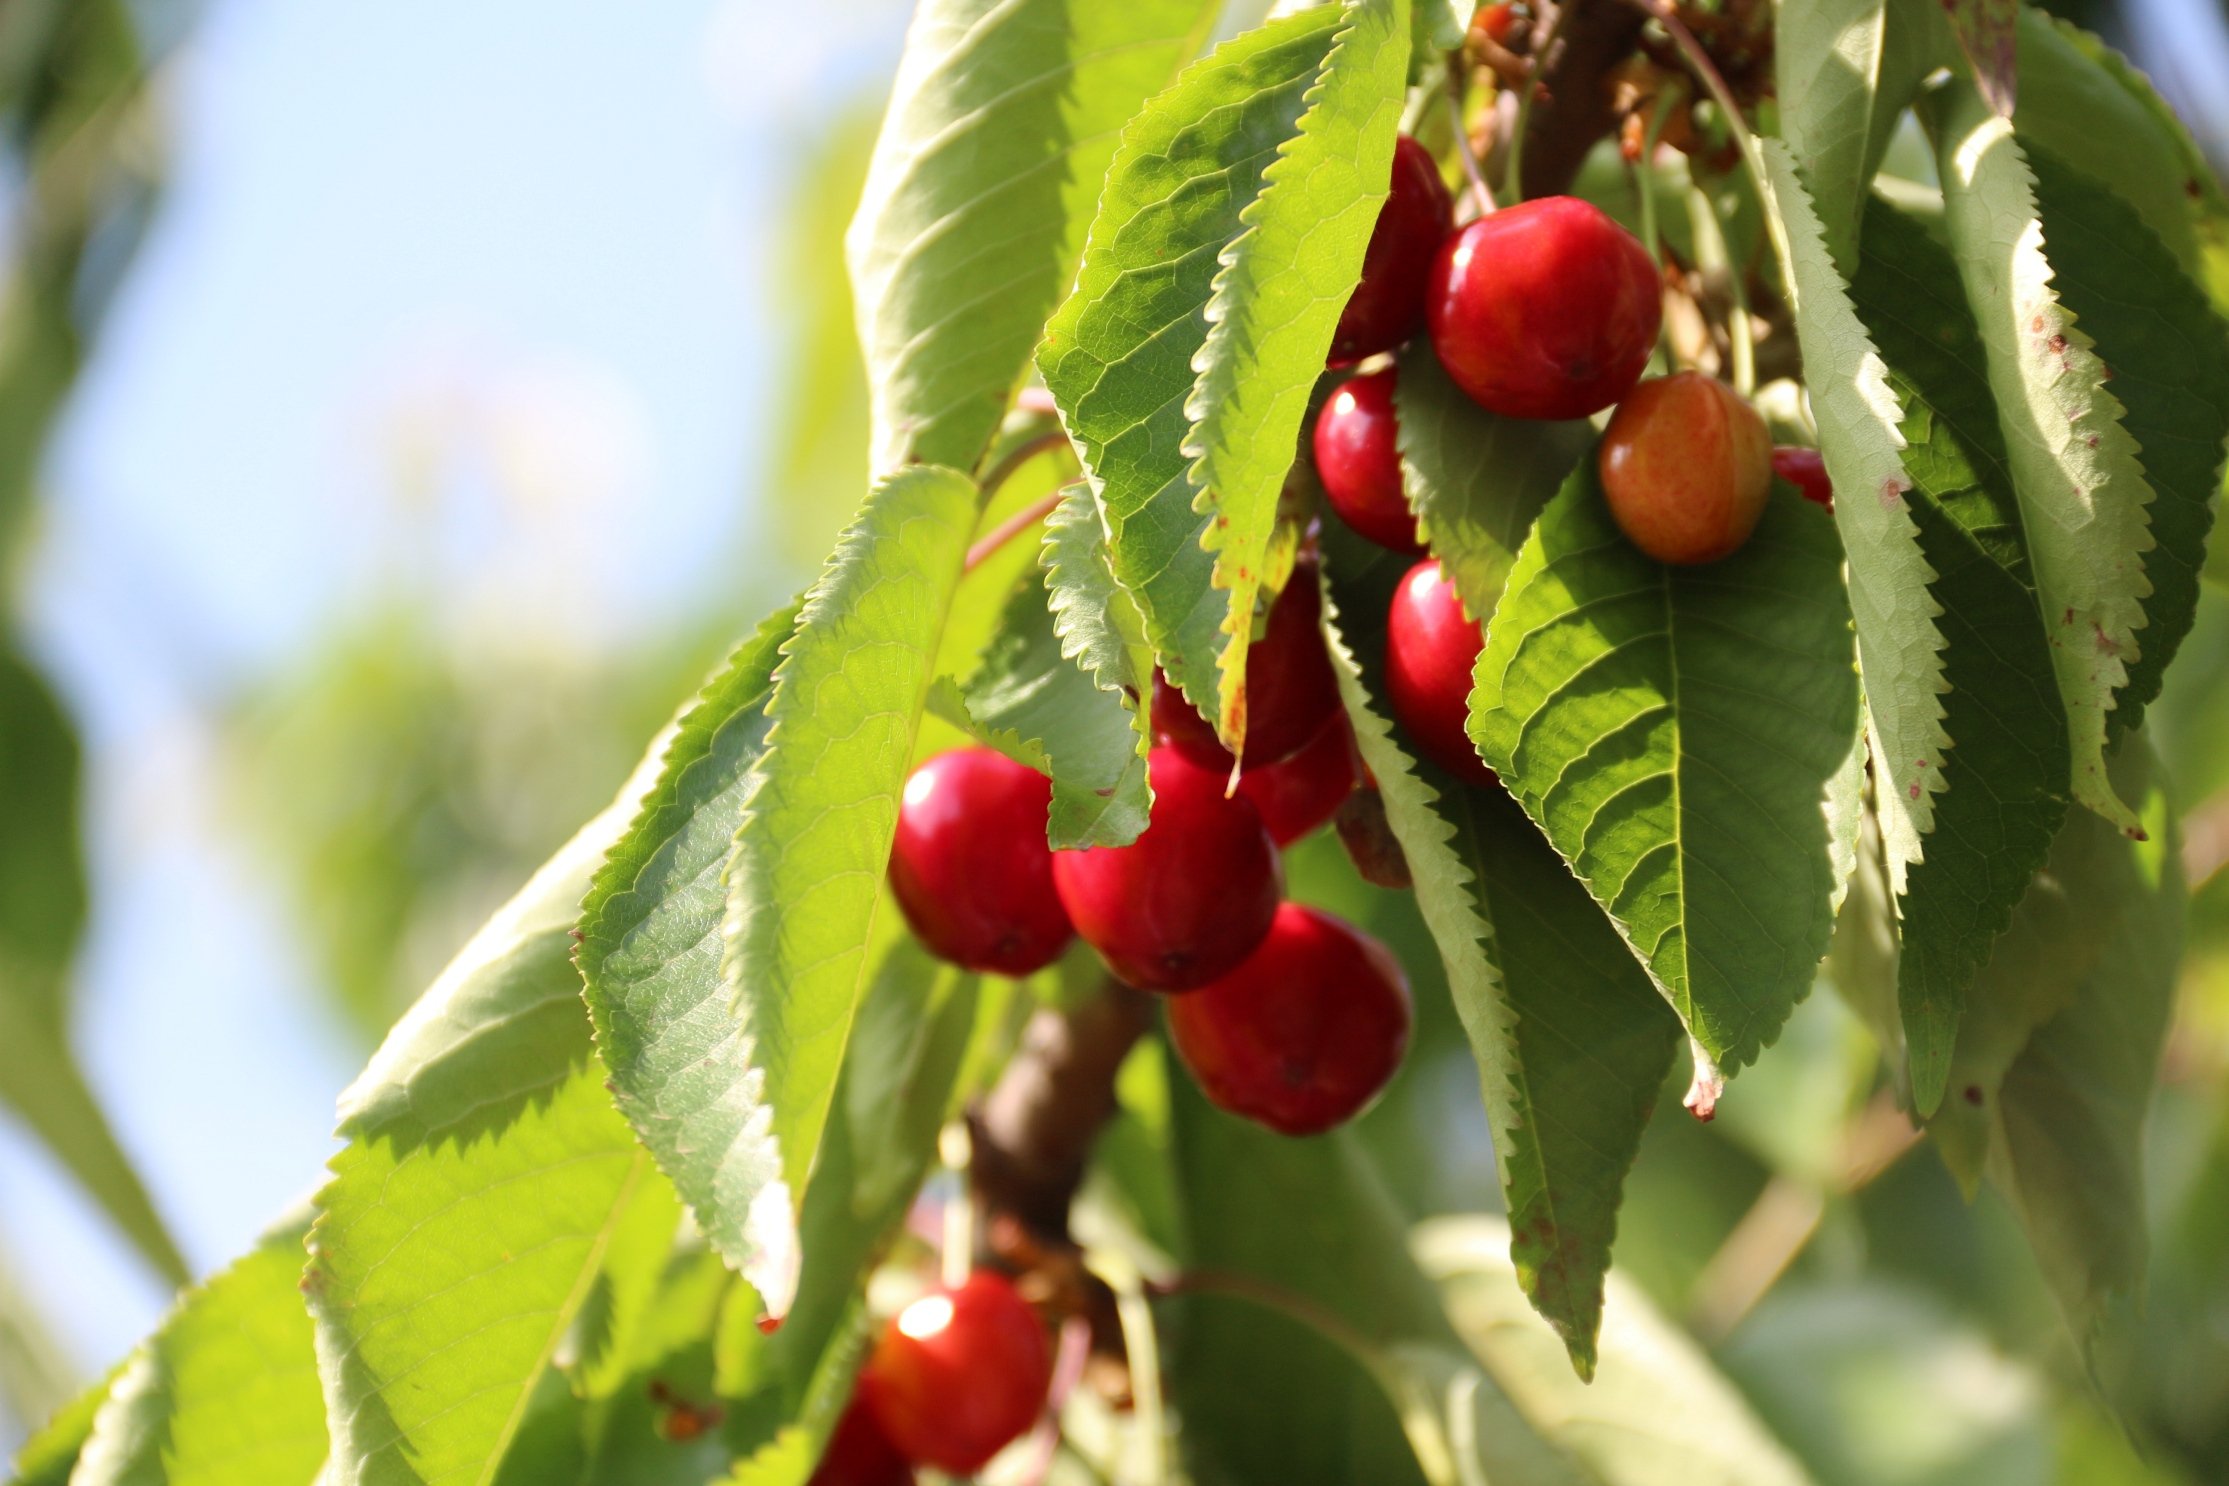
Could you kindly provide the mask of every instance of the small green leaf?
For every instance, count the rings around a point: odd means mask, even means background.
[[[1864,254],[1850,291],[1886,361],[1904,417],[1905,465],[1915,484],[1906,496],[1945,609],[1946,729],[1956,739],[1925,859],[1910,868],[1900,906],[1903,945],[1898,979],[1913,1096],[1922,1115],[1933,1112],[1942,1099],[1966,993],[2043,859],[2067,812],[2070,768],[2066,715],[2058,693],[2046,624],[2032,585],[2028,547],[1978,337],[1947,250],[1916,223],[1876,199],[1864,215]]]
[[[2007,121],[1990,110],[1974,87],[1953,81],[1928,98],[1945,198],[1944,224],[1979,330],[2030,549],[2035,585],[2049,631],[2059,683],[2070,721],[2074,798],[2129,830],[2135,818],[2113,795],[2104,773],[2108,715],[2136,657],[2147,592],[2143,555],[2153,546],[2145,508],[2152,497],[2090,336],[2060,300],[2036,203],[2033,176]]]
[[[1520,556],[1477,663],[1469,732],[1484,756],[1621,930],[1691,1034],[1725,1072],[1744,1066],[1773,1038],[1825,955],[1841,886],[1827,806],[1857,737],[1858,702],[1839,552],[1826,516],[1782,489],[1745,546],[1731,558],[1701,567],[1667,568],[1638,553],[1612,522],[1590,457],[1543,514]]]
[[[1603,1284],[1623,1181],[1679,1044],[1678,1026],[1611,925],[1501,789],[1468,787],[1404,753],[1374,700],[1384,695],[1383,654],[1387,607],[1406,563],[1342,530],[1326,531],[1330,642],[1361,751],[1378,782],[1391,826],[1410,863],[1420,910],[1438,945],[1453,999],[1476,1058],[1513,1228],[1512,1256],[1525,1293],[1561,1336],[1580,1375],[1593,1372]],[[1543,441],[1557,437],[1547,426],[1534,425]]]
[[[276,1230],[228,1270],[186,1294],[160,1328],[133,1353],[110,1386],[69,1480],[72,1486],[309,1486],[326,1457],[327,1442],[311,1323],[298,1289],[303,1255],[303,1225],[298,1222]]]
[[[917,465],[880,481],[806,599],[775,674],[763,742],[743,788],[743,811],[728,869],[724,972],[738,1026],[728,1058],[678,1073],[691,1098],[709,1097],[740,1132],[726,1148],[693,1147],[691,1165],[718,1164],[716,1183],[696,1210],[714,1244],[743,1267],[776,1316],[786,1313],[795,1281],[793,1216],[802,1200],[864,982],[899,799],[978,506],[977,488],[965,475]],[[655,1080],[645,1092],[662,1098],[666,1085]]]
[[[1927,44],[1940,30],[1933,28],[1930,10],[1883,0],[1816,0],[1779,10],[1774,49],[1782,138],[1813,190],[1813,201],[1831,257],[1847,271],[1853,265],[1861,211],[1896,125],[1934,59]]]
[[[1804,182],[1783,142],[1761,142],[1778,231],[1775,238],[1793,305],[1806,385],[1826,466],[1837,494],[1834,515],[1845,549],[1849,603],[1855,621],[1882,838],[1893,886],[1901,892],[1907,867],[1922,858],[1921,838],[1933,827],[1934,794],[1944,786],[1943,771],[1950,742],[1943,725],[1945,678],[1940,602],[1930,591],[1936,575],[1928,565],[1906,497],[1912,482],[1903,462],[1903,415],[1882,360],[1852,306]]]
[[[929,0],[917,8],[847,248],[874,406],[874,470],[882,473],[916,461],[971,468],[982,454],[1029,360],[1046,317],[1070,282],[1115,139],[1115,131],[1196,52],[1219,8],[1208,0],[1138,0],[1079,7],[1064,0]]]
[[[1279,500],[1340,315],[1361,274],[1363,258],[1386,194],[1408,75],[1410,0],[1345,0],[1342,23],[1294,133],[1262,175],[1259,194],[1240,212],[1241,231],[1223,250],[1207,310],[1208,336],[1191,363],[1198,375],[1184,409],[1193,421],[1183,444],[1200,497],[1194,510],[1212,518],[1202,541],[1215,556],[1213,585],[1229,594],[1217,692],[1219,731],[1235,752],[1242,744],[1246,721],[1244,662],[1256,604],[1270,558]],[[1194,672],[1179,677],[1195,705],[1209,701]]]
[[[1048,325],[1037,360],[1102,503],[1115,576],[1137,597],[1156,654],[1203,713],[1218,713],[1217,674],[1233,604],[1215,588],[1216,560],[1204,544],[1215,519],[1193,474],[1195,362],[1207,347],[1224,250],[1250,228],[1244,211],[1263,193],[1265,173],[1299,129],[1344,16],[1339,7],[1300,11],[1234,38],[1188,69],[1125,127],[1092,226],[1075,288]],[[1235,516],[1256,525],[1236,541],[1265,541],[1271,512],[1246,507]]]

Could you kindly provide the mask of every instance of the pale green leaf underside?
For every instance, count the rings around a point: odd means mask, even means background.
[[[2145,510],[2151,495],[2090,337],[2059,300],[2035,203],[2034,178],[2007,121],[1996,116],[1971,85],[1952,81],[1930,97],[1950,243],[1980,332],[2069,724],[2073,793],[2079,802],[2130,830],[2135,818],[2112,791],[2105,774],[2106,717],[2137,653],[2147,594],[2143,554],[2153,545]]]
[[[1063,655],[1086,672],[1100,691],[1115,697],[1127,714],[1138,756],[1143,759],[1152,742],[1147,708],[1154,664],[1143,617],[1133,596],[1115,580],[1098,500],[1086,483],[1068,489],[1046,523],[1040,559],[1045,575],[1046,603]]]
[[[725,1098],[764,1108],[769,1125],[752,1127],[745,1144],[771,1143],[783,1192],[771,1198],[756,1169],[714,1191],[707,1231],[754,1278],[775,1315],[787,1310],[793,1279],[749,1230],[754,1222],[777,1228],[802,1199],[864,981],[900,795],[979,502],[974,482],[951,470],[916,465],[879,482],[809,594],[775,673],[764,741],[744,787],[742,816],[729,866],[724,971],[740,1030],[723,1067],[691,1078],[727,1083]]]
[[[1298,128],[1342,17],[1338,7],[1305,10],[1234,38],[1188,70],[1124,129],[1091,230],[1075,288],[1048,326],[1037,360],[1102,503],[1114,572],[1140,604],[1153,650],[1203,715],[1218,712],[1215,682],[1231,605],[1214,583],[1215,559],[1203,544],[1214,518],[1200,509],[1186,446],[1194,424],[1188,412],[1224,249],[1247,228],[1241,215],[1263,190],[1263,175]]]
[[[1774,48],[1782,138],[1813,192],[1813,201],[1831,258],[1846,270],[1854,263],[1861,210],[1898,118],[1918,90],[1924,58],[1910,22],[1887,0],[1808,0],[1779,9]]]
[[[1294,134],[1263,174],[1260,192],[1241,212],[1242,231],[1223,249],[1206,315],[1209,333],[1192,363],[1197,376],[1184,410],[1193,421],[1184,441],[1201,513],[1213,516],[1204,541],[1215,556],[1213,583],[1228,594],[1223,630],[1237,642],[1223,645],[1215,699],[1219,730],[1235,750],[1245,734],[1245,643],[1267,566],[1281,491],[1342,311],[1360,276],[1364,253],[1387,193],[1393,149],[1405,97],[1410,37],[1409,0],[1346,0],[1344,19]],[[1200,702],[1202,687],[1187,685],[1187,695]]]
[[[394,1030],[341,1102],[343,1149],[320,1196],[304,1290],[310,1300],[332,1444],[330,1486],[444,1486],[491,1481],[561,1343],[590,1292],[635,1191],[661,1179],[606,1091],[572,959],[575,906],[650,782],[655,750],[611,807],[589,824],[483,927]]]
[[[1602,914],[1503,792],[1460,785],[1428,763],[1409,759],[1380,710],[1386,605],[1406,563],[1343,531],[1326,532],[1329,636],[1356,736],[1385,801],[1388,820],[1409,861],[1420,910],[1437,943],[1454,1002],[1476,1058],[1513,1228],[1511,1255],[1526,1294],[1557,1331],[1582,1375],[1593,1370],[1603,1282],[1623,1180],[1679,1043],[1678,1026]]]
[[[275,1232],[223,1273],[187,1293],[157,1331],[135,1352],[112,1383],[69,1481],[73,1486],[310,1486],[326,1456],[327,1442],[311,1323],[298,1288],[304,1256],[300,1221]]]
[[[1590,457],[1540,518],[1517,563],[1477,664],[1469,732],[1480,751],[1615,922],[1700,1045],[1727,1072],[1746,1064],[1775,1036],[1827,950],[1839,886],[1826,800],[1843,773],[1859,723],[1839,553],[1825,515],[1781,490],[1749,541],[1735,556],[1707,566],[1669,569],[1639,554],[1611,522]]]
[[[1069,283],[1118,128],[1195,53],[1219,7],[1207,0],[1137,0],[1081,7],[1066,0],[925,0],[916,11],[847,248],[874,409],[873,469],[885,472],[911,460],[972,468],[991,437],[1050,312]]]
[[[1885,854],[1895,889],[1902,892],[1907,867],[1921,858],[1950,742],[1943,727],[1944,639],[1937,621],[1942,610],[1905,495],[1912,483],[1903,465],[1902,414],[1885,366],[1851,304],[1803,181],[1785,144],[1767,139],[1761,145],[1778,222],[1783,273],[1793,299],[1806,385],[1827,469],[1836,491],[1835,518],[1845,550],[1849,604],[1855,622]]]

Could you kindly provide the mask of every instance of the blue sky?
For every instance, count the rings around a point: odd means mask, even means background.
[[[795,159],[818,126],[894,66],[905,8],[896,0],[833,7],[808,28],[774,0],[689,0],[629,7],[530,0],[291,5],[275,0],[213,0],[160,82],[172,137],[166,201],[50,457],[47,510],[25,620],[87,732],[97,920],[80,971],[76,1038],[122,1133],[196,1268],[217,1267],[318,1180],[337,1094],[359,1056],[304,989],[311,970],[270,887],[235,847],[213,783],[215,715],[227,696],[303,654],[391,575],[393,533],[408,526],[414,454],[481,467],[510,496],[440,528],[441,558],[459,576],[455,622],[609,650],[706,601],[760,500],[750,481],[770,383],[768,255]],[[89,1374],[119,1356],[158,1316],[167,1296],[17,1129],[0,1120],[0,1240]]]

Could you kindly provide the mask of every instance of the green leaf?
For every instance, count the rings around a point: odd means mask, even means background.
[[[1513,1402],[1602,1481],[1617,1486],[1802,1486],[1811,1479],[1687,1332],[1658,1312],[1645,1293],[1622,1274],[1611,1274],[1600,1372],[1588,1387],[1572,1377],[1556,1350],[1513,1301],[1507,1224],[1497,1217],[1467,1216],[1429,1220],[1415,1231],[1411,1245],[1424,1271],[1440,1284],[1453,1324]]]
[[[1935,1111],[1945,1089],[1967,993],[2067,815],[2070,762],[2066,715],[2058,694],[2047,626],[2032,584],[2028,547],[1978,336],[1948,252],[1916,223],[1876,199],[1864,215],[1864,255],[1850,291],[1884,358],[1904,416],[1905,466],[1914,483],[1906,497],[1945,612],[1945,728],[1957,740],[1924,859],[1910,867],[1900,905],[1903,944],[1898,981],[1913,1097],[1922,1115]]]
[[[1774,50],[1782,138],[1811,186],[1826,245],[1834,261],[1847,269],[1854,263],[1861,212],[1896,125],[1933,61],[1927,42],[1936,32],[1913,21],[1932,22],[1926,11],[1889,0],[1814,0],[1779,11]]]
[[[1502,790],[1462,786],[1428,763],[1408,759],[1381,713],[1385,614],[1406,562],[1338,528],[1326,533],[1330,641],[1358,742],[1384,797],[1388,820],[1410,864],[1419,908],[1434,937],[1479,1070],[1512,1226],[1512,1256],[1525,1293],[1561,1335],[1581,1376],[1593,1370],[1603,1282],[1621,1189],[1679,1041],[1678,1027],[1607,920]]]
[[[1046,318],[1071,280],[1119,127],[1196,52],[1219,8],[1208,0],[1139,0],[1080,7],[1063,0],[929,0],[917,8],[847,248],[874,406],[874,468],[882,473],[916,461],[971,468],[981,456],[1026,366]]]
[[[743,1268],[777,1317],[787,1311],[796,1277],[792,1220],[802,1199],[864,982],[901,791],[978,507],[977,488],[964,475],[918,465],[880,481],[809,594],[776,669],[763,743],[743,788],[743,811],[729,868],[723,970],[739,1029],[729,1058],[680,1072],[677,1096],[723,1104],[740,1133],[726,1146],[690,1149],[698,1217],[715,1245]],[[666,1081],[652,1081],[645,1093],[665,1098]]]
[[[1254,501],[1256,491],[1223,491],[1213,498],[1195,482],[1194,364],[1207,347],[1226,247],[1254,227],[1245,210],[1265,191],[1265,173],[1299,129],[1345,13],[1328,7],[1301,11],[1240,35],[1194,65],[1125,127],[1092,226],[1075,288],[1048,325],[1037,361],[1101,500],[1115,576],[1137,597],[1155,653],[1203,714],[1219,714],[1217,669],[1234,603],[1214,588],[1219,561],[1204,545],[1216,518],[1208,501]],[[1248,525],[1223,545],[1226,567],[1246,546],[1264,541],[1273,512],[1244,505],[1225,516]],[[1225,296],[1226,342],[1250,327],[1249,306],[1232,314]],[[1238,348],[1226,346],[1217,359],[1229,363]],[[1308,377],[1320,374],[1323,349]],[[1297,369],[1284,367],[1274,386]]]
[[[1834,512],[1845,550],[1849,604],[1855,621],[1884,851],[1893,886],[1901,892],[1908,865],[1921,859],[1950,742],[1943,725],[1945,678],[1940,601],[1929,591],[1936,575],[1928,564],[1905,495],[1913,483],[1903,463],[1902,413],[1883,362],[1848,298],[1805,184],[1784,143],[1769,139],[1761,143],[1784,278],[1791,297],[1807,389],[1827,470],[1838,493]]]
[[[1971,68],[1977,93],[1995,115],[2009,119],[2015,110],[2017,74],[2015,23],[2021,0],[1944,0],[1943,10],[1958,46]]]
[[[1150,802],[1144,762],[1148,743],[1138,692],[1102,690],[1095,676],[1064,654],[1044,575],[1031,571],[1020,576],[976,671],[963,687],[941,679],[931,697],[931,708],[1005,755],[1051,776],[1049,839],[1055,849],[1129,844],[1145,829]]]
[[[1114,579],[1098,498],[1081,483],[1067,491],[1047,521],[1042,553],[1048,608],[1063,655],[1084,669],[1100,691],[1115,696],[1128,714],[1140,758],[1152,744],[1147,704],[1154,664],[1143,617],[1133,596]]]
[[[2151,495],[2089,334],[2059,300],[2036,206],[2032,174],[2007,121],[1993,113],[1972,86],[1953,81],[1929,96],[1929,109],[1945,196],[1944,223],[1979,331],[2030,548],[2034,577],[2070,722],[2074,797],[2126,829],[2134,829],[2134,815],[2113,795],[2105,776],[2106,717],[2136,655],[2147,585],[2142,555],[2153,546],[2145,509]]]
[[[2122,411],[2121,425],[2134,441],[2154,498],[2147,514],[2156,545],[2143,556],[2149,586],[2141,651],[2132,663],[2109,724],[2115,738],[2135,728],[2160,690],[2166,667],[2194,622],[2201,574],[2229,433],[2229,329],[2132,207],[2042,149],[2031,149],[2030,162],[2059,298],[2094,342]]]
[[[1182,450],[1195,459],[1190,481],[1202,494],[1194,509],[1212,518],[1203,541],[1215,556],[1213,585],[1229,593],[1219,676],[1216,708],[1220,732],[1237,751],[1246,732],[1245,653],[1277,523],[1279,500],[1340,315],[1361,274],[1363,257],[1388,191],[1392,154],[1407,88],[1411,0],[1346,0],[1342,24],[1292,137],[1262,175],[1260,193],[1239,214],[1243,229],[1223,250],[1206,316],[1208,335],[1192,363],[1198,376],[1184,409],[1193,421]],[[1194,704],[1207,703],[1206,689],[1190,671],[1179,677]]]
[[[1828,943],[1841,887],[1826,802],[1841,780],[1857,734],[1858,705],[1839,552],[1825,515],[1781,489],[1741,552],[1707,567],[1665,568],[1637,552],[1609,518],[1593,459],[1586,459],[1541,517],[1519,558],[1477,664],[1469,730],[1481,753],[1613,919],[1698,1043],[1727,1072],[1752,1061],[1809,987]]]
[[[676,1482],[705,1482],[715,1479],[727,1464],[731,1448],[718,1427],[709,1427],[693,1438],[674,1433],[670,1425],[680,1410],[694,1410],[708,1416],[724,1409],[716,1394],[715,1340],[721,1315],[737,1282],[717,1253],[700,1248],[673,1253],[660,1267],[638,1331],[625,1354],[622,1381],[589,1418],[580,1482],[585,1486],[663,1486]],[[518,1486],[541,1486],[541,1482],[522,1480]]]
[[[1452,383],[1426,339],[1420,338],[1401,352],[1396,390],[1397,429],[1406,488],[1424,538],[1451,577],[1466,607],[1475,614],[1491,614],[1531,525],[1593,441],[1592,428],[1584,421],[1552,423],[1502,418],[1482,408]]]
[[[246,1482],[309,1486],[326,1456],[327,1441],[311,1327],[297,1287],[301,1272],[303,1226],[298,1223],[276,1230],[226,1272],[187,1293],[157,1331],[135,1351],[111,1384],[69,1480],[75,1486],[234,1486]]]
[[[396,1028],[340,1102],[345,1149],[331,1162],[333,1178],[319,1194],[304,1288],[314,1320],[332,1442],[331,1486],[491,1481],[639,1196],[662,1180],[605,1090],[605,1071],[594,1055],[572,955],[576,904],[650,783],[655,751],[611,807],[581,830],[467,945]]]
[[[9,1486],[66,1486],[91,1432],[95,1419],[122,1370],[120,1365],[109,1377],[85,1390],[55,1415],[25,1443],[13,1462]]]

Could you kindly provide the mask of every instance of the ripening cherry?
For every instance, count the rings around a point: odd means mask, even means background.
[[[1728,386],[1701,372],[1687,371],[1644,382],[1620,403],[1599,445],[1598,466],[1611,515],[1635,546],[1660,562],[1683,565],[1706,563],[1729,556],[1748,539],[1763,511],[1771,486],[1771,439],[1761,416]]]
[[[1287,757],[1309,742],[1340,707],[1335,674],[1320,630],[1321,600],[1315,559],[1304,557],[1296,564],[1286,586],[1271,605],[1262,636],[1246,651],[1245,686],[1247,718],[1243,760],[1249,769]],[[1229,774],[1232,761],[1212,727],[1167,679],[1157,673],[1152,717],[1157,736],[1199,767]]]
[[[1447,240],[1434,263],[1427,306],[1433,345],[1448,374],[1475,402],[1500,415],[1531,419],[1572,419],[1587,416],[1622,399],[1640,377],[1656,343],[1663,309],[1660,272],[1638,240],[1592,204],[1562,195],[1525,201],[1481,217]]]
[[[1483,625],[1465,612],[1457,592],[1436,561],[1428,558],[1414,565],[1397,586],[1388,615],[1386,683],[1391,710],[1419,750],[1463,782],[1490,785],[1497,777],[1478,755],[1466,731],[1473,668],[1484,642]]]
[[[1336,716],[1306,746],[1284,760],[1240,774],[1239,793],[1254,803],[1273,840],[1282,848],[1310,833],[1329,820],[1358,782],[1358,761],[1351,728],[1344,716]]]
[[[1147,763],[1155,797],[1147,829],[1132,845],[1054,852],[1053,875],[1059,898],[1080,936],[1096,950],[1114,974],[1132,986],[1153,991],[1188,991],[1225,973],[1246,959],[1267,932],[1283,890],[1277,849],[1251,800],[1224,796],[1227,774],[1199,769],[1170,746],[1154,747]]]
[[[970,970],[1012,976],[1028,975],[1059,958],[1073,932],[1055,891],[1047,835],[1050,781],[1043,775],[988,748],[968,747],[940,754],[920,764],[904,785],[890,865],[893,894],[913,931],[934,955]]]
[[[1312,441],[1316,469],[1332,509],[1352,529],[1377,544],[1411,556],[1423,550],[1405,493],[1397,442],[1396,371],[1390,367],[1351,378],[1332,393],[1315,422]]]
[[[1782,445],[1772,448],[1771,465],[1775,474],[1794,485],[1805,498],[1830,511],[1833,507],[1832,483],[1826,472],[1821,451],[1807,447]]]
[[[993,1271],[977,1270],[957,1289],[940,1288],[912,1302],[886,1325],[861,1376],[858,1390],[884,1435],[908,1460],[956,1475],[972,1475],[1033,1425],[1044,1409],[1053,1361],[1042,1323],[1011,1282]]]
[[[1452,225],[1452,199],[1430,151],[1405,134],[1396,138],[1389,191],[1367,245],[1360,280],[1340,316],[1327,364],[1338,367],[1391,348],[1411,338],[1425,323],[1425,290],[1433,257]]]
[[[1401,1062],[1410,1034],[1411,996],[1399,961],[1384,944],[1330,914],[1287,902],[1260,948],[1232,973],[1169,1004],[1169,1026],[1176,1050],[1212,1103],[1287,1135],[1321,1133],[1355,1116],[1381,1092]]]
[[[819,1464],[806,1486],[915,1486],[916,1477],[910,1464],[887,1438],[862,1399],[856,1395],[842,1414]]]

